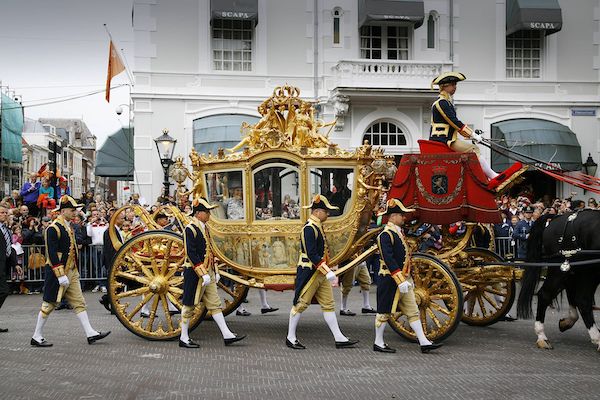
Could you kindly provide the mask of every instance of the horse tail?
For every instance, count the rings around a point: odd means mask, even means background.
[[[522,281],[522,286],[518,297],[517,308],[517,317],[523,319],[528,319],[532,317],[532,301],[541,273],[541,268],[535,267],[524,267],[525,270]],[[547,221],[554,215],[544,215],[537,219],[531,228],[527,242],[527,254],[526,261],[531,262],[539,262],[542,260],[543,244],[543,234]]]

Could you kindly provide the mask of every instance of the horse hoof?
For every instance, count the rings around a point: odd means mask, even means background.
[[[571,319],[563,318],[559,320],[559,328],[560,332],[566,332],[564,331],[571,329],[574,325],[575,323],[576,322]]]
[[[537,347],[541,349],[551,350],[553,348],[549,341],[545,340],[538,340],[536,343]]]

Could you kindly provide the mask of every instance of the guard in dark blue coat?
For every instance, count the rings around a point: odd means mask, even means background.
[[[202,301],[221,331],[226,346],[244,339],[245,335],[238,336],[229,330],[222,313],[222,303],[217,291],[217,283],[221,279],[214,267],[214,258],[209,237],[209,230],[206,224],[210,218],[210,210],[218,206],[209,204],[205,198],[196,198],[192,204],[192,220],[186,227],[184,231],[184,240],[187,258],[189,262],[183,273],[184,278],[182,302],[183,306],[181,313],[181,330],[179,346],[186,348],[196,348],[200,346],[189,338],[189,326],[190,320],[194,313],[195,306]]]
[[[64,297],[72,307],[81,323],[87,337],[87,342],[91,344],[109,335],[111,331],[99,332],[93,329],[89,322],[85,300],[82,294],[77,264],[78,252],[73,230],[70,223],[76,213],[83,205],[77,203],[72,197],[65,195],[60,198],[58,208],[52,211],[60,211],[60,216],[45,230],[46,258],[44,290],[42,307],[39,313],[35,330],[30,344],[35,347],[48,347],[53,345],[43,337],[43,328],[49,315],[56,307]]]
[[[439,96],[432,106],[432,112],[430,134],[429,140],[441,142],[447,145],[456,152],[473,152],[477,154],[482,168],[487,177],[491,180],[498,176],[496,172],[492,170],[486,160],[480,156],[480,152],[478,146],[458,139],[459,135],[479,143],[483,140],[482,136],[474,131],[467,125],[458,119],[452,97],[456,91],[458,82],[467,79],[461,72],[448,72],[440,75],[434,79],[431,86],[439,85]]]
[[[527,241],[533,222],[532,217],[534,210],[532,206],[525,206],[523,210],[524,219],[520,220],[515,227],[512,234],[512,237],[516,244],[516,253],[517,259],[521,260],[525,260],[527,255]]]
[[[329,259],[328,248],[322,224],[328,217],[330,212],[339,208],[331,205],[324,195],[315,195],[311,204],[302,208],[311,209],[311,215],[302,230],[300,239],[301,246],[295,282],[295,294],[289,320],[289,327],[285,345],[293,349],[306,349],[297,339],[296,330],[301,314],[310,304],[314,296],[320,305],[326,322],[334,336],[336,348],[350,347],[359,342],[348,338],[340,331],[335,313],[335,306],[331,283],[337,277],[328,265]]]
[[[379,214],[389,216],[388,222],[384,229],[379,235],[377,239],[380,255],[379,282],[377,288],[377,313],[375,321],[375,341],[373,347],[374,352],[395,353],[395,349],[390,348],[384,341],[383,337],[385,327],[391,315],[395,296],[399,297],[397,305],[400,312],[406,316],[410,325],[417,337],[422,352],[426,353],[437,348],[441,347],[441,343],[436,344],[428,340],[424,333],[419,316],[419,312],[414,293],[414,286],[411,276],[409,248],[406,243],[402,227],[405,221],[405,214],[415,211],[414,209],[407,209],[399,199],[390,199],[386,204],[386,210]]]

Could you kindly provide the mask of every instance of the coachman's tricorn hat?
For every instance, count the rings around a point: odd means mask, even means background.
[[[440,87],[443,85],[456,82],[462,81],[466,79],[465,75],[459,72],[454,71],[452,72],[447,72],[440,75],[433,80],[431,84],[431,86],[432,90],[434,85],[438,85]]]
[[[76,209],[82,208],[85,205],[77,203],[75,199],[68,195],[63,195],[60,199],[57,208],[54,209],[53,212],[71,208]]]
[[[312,201],[310,205],[304,206],[302,208],[315,210],[316,209],[323,209],[329,211],[335,210],[339,210],[339,207],[331,205],[327,198],[323,195],[318,194],[314,196]]]
[[[386,215],[390,215],[396,213],[404,214],[416,211],[416,209],[412,209],[406,208],[400,200],[392,198],[393,199],[389,199],[386,203],[386,209],[382,212],[377,215],[379,216]]]
[[[219,205],[212,205],[203,197],[198,197],[200,198],[195,198],[192,203],[192,215],[196,213],[201,211],[205,211],[207,212],[212,209],[216,208]]]

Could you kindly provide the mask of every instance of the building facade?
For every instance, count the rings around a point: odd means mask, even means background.
[[[212,152],[240,141],[240,121],[255,122],[258,116],[257,107],[278,85],[289,84],[300,88],[302,97],[315,101],[321,120],[337,121],[329,136],[343,148],[355,148],[365,140],[385,148],[387,154],[400,155],[418,151],[418,139],[428,139],[431,105],[438,94],[429,86],[433,78],[444,71],[459,70],[467,76],[454,97],[460,119],[474,128],[484,130],[484,135],[568,169],[581,169],[581,159],[600,160],[599,82],[600,74],[600,0],[386,0],[183,0],[175,2],[160,0],[134,0],[135,67],[134,110],[135,187],[150,204],[161,194],[163,174],[154,141],[166,127],[177,142],[174,154],[186,157],[192,149]],[[537,195],[567,196],[574,188],[544,179],[542,174],[529,176],[530,185]],[[481,152],[499,170],[508,164],[485,149]]]

